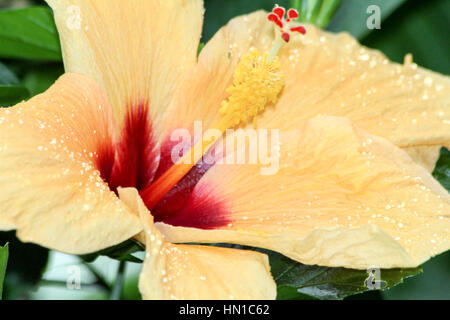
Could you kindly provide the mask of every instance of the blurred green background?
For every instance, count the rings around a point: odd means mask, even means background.
[[[346,31],[358,38],[363,45],[381,50],[393,61],[402,62],[405,53],[412,53],[415,62],[422,66],[444,74],[450,74],[450,0],[344,0],[327,29],[335,32]],[[9,299],[97,299],[108,298],[108,293],[117,272],[118,262],[102,257],[91,263],[85,263],[80,258],[46,250],[35,245],[23,244],[16,240],[12,232],[0,233],[0,245],[10,242],[10,259],[6,276],[4,298]],[[37,25],[33,33],[24,38],[14,39],[14,32],[24,27],[22,21],[9,30],[7,18],[3,18],[1,9],[22,8],[34,5],[45,6],[44,1],[24,0],[0,0],[0,87],[7,88],[2,97],[0,93],[0,104],[12,104],[45,91],[63,71],[57,35],[53,29]],[[423,266],[424,273],[414,278],[407,279],[405,283],[384,292],[371,292],[353,297],[353,299],[450,299],[450,252],[430,260]],[[275,3],[288,7],[290,0],[205,0],[206,11],[202,42],[206,42],[222,26],[232,17],[261,9],[270,10]],[[127,299],[135,299],[140,297],[137,287],[137,279],[141,264],[127,263],[125,285],[120,298]],[[381,30],[370,30],[366,27],[367,7],[373,3],[381,7],[382,19]],[[67,290],[66,283],[69,267],[74,265],[79,266],[83,282],[81,290]],[[46,10],[33,17],[25,17],[25,23],[33,23],[34,18],[51,23],[52,16]],[[35,51],[20,50],[20,42],[13,51],[13,45],[7,45],[16,40],[35,44]]]

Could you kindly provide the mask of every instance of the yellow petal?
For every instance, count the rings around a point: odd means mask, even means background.
[[[112,117],[110,107],[102,90],[94,81],[85,76],[76,74],[65,74],[48,91],[28,101],[9,108],[0,108],[0,230],[17,229],[18,238],[26,242],[32,242],[68,253],[81,254],[100,250],[119,243],[130,238],[141,230],[139,218],[128,210],[102,180],[96,167],[96,152],[104,145],[108,145],[111,138]]]
[[[271,45],[272,35],[264,26],[271,26],[266,17],[266,13],[259,11],[258,13],[233,19],[224,27],[218,31],[202,50],[198,58],[198,63],[195,69],[188,75],[188,79],[181,83],[175,94],[167,114],[165,130],[170,133],[173,129],[184,128],[192,130],[194,121],[202,121],[203,128],[210,128],[220,117],[219,111],[221,104],[229,95],[226,90],[232,84],[234,72],[242,57],[253,47],[263,48],[267,49]]]
[[[430,257],[450,249],[450,196],[424,168],[414,163],[408,154],[383,138],[374,136],[352,125],[348,119],[342,118],[319,116],[300,126],[297,130],[281,132],[279,140],[279,163],[272,175],[263,175],[261,169],[268,168],[269,164],[217,164],[209,170],[196,186],[185,206],[189,208],[207,198],[213,198],[221,208],[222,219],[229,219],[229,225],[210,230],[176,227],[161,223],[155,224],[171,242],[229,242],[265,248],[280,252],[302,263],[363,269],[372,265],[385,268],[418,266]],[[230,163],[228,159],[235,155],[228,154],[224,163]]]
[[[348,34],[334,34],[322,31],[312,26],[308,26],[308,35],[304,38],[297,38],[283,54],[287,82],[284,93],[276,107],[263,115],[259,120],[260,127],[295,128],[298,123],[297,118],[310,118],[318,114],[348,117],[357,125],[372,134],[386,138],[399,147],[411,149],[425,147],[436,148],[450,145],[450,78],[418,67],[406,58],[403,65],[390,62],[381,52],[363,47]],[[418,155],[418,162],[423,164],[423,157],[416,153],[411,155]],[[428,161],[427,167],[435,166]]]
[[[285,72],[286,85],[276,106],[268,109],[257,120],[257,125],[262,128],[272,128],[288,130],[297,128],[299,124],[319,114],[348,117],[360,127],[371,133],[388,139],[395,144],[403,148],[450,146],[450,81],[448,77],[419,68],[406,57],[404,65],[392,63],[379,51],[368,49],[358,44],[356,40],[346,33],[334,34],[319,29],[311,25],[306,25],[307,32],[305,36],[292,37],[290,43],[281,49],[279,56]],[[239,60],[251,47],[255,47],[261,51],[270,49],[274,37],[273,26],[267,20],[265,12],[261,11],[233,19],[213,37],[201,52],[197,69],[192,73],[191,78],[177,93],[170,108],[167,127],[168,131],[178,128],[191,128],[194,121],[201,120],[204,128],[210,127],[217,119],[221,101],[227,97],[226,89],[230,86],[233,74]],[[434,166],[434,163],[426,162],[426,167]],[[420,154],[417,162],[424,163]]]
[[[150,213],[146,208],[135,189],[119,189],[120,198],[129,205],[130,209],[140,213],[144,228],[146,243],[146,256],[139,283],[139,288],[144,299],[274,299],[276,295],[276,286],[271,275],[267,256],[263,254],[252,251],[223,248],[209,246],[187,245],[176,245],[166,242],[163,236],[153,225],[153,219]]]
[[[196,62],[197,50],[201,32],[203,12],[202,0],[130,0],[122,1],[100,0],[93,1],[77,0],[47,0],[53,9],[58,30],[61,38],[65,67],[67,72],[77,72],[89,75],[103,86],[113,107],[116,121],[121,124],[128,109],[143,104],[149,108],[155,126],[157,126],[170,100],[175,87],[184,74],[193,68]]]

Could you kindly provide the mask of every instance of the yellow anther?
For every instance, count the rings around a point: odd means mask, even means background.
[[[284,85],[284,78],[280,62],[277,56],[270,60],[268,52],[261,54],[258,50],[253,49],[242,58],[235,71],[232,85],[226,90],[230,95],[228,99],[222,102],[222,105],[219,111],[222,117],[213,127],[223,133],[228,129],[250,120],[262,112],[269,103],[276,103],[279,95]],[[169,169],[148,187],[143,191],[146,195],[146,206],[151,209],[184,177],[209,149],[220,137],[216,137],[212,140],[204,136],[180,159]],[[199,147],[202,153],[195,152]]]
[[[265,109],[268,104],[276,102],[281,91],[284,85],[284,78],[280,62],[277,56],[269,62],[267,52],[261,54],[257,49],[252,49],[250,52],[243,56],[235,71],[232,85],[226,90],[230,95],[228,99],[222,102],[222,106],[219,111],[230,128],[250,120]]]

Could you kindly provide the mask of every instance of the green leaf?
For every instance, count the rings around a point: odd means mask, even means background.
[[[56,61],[61,61],[62,59],[60,44],[56,27],[53,18],[51,10],[45,7],[29,7],[24,9],[0,10],[0,57],[5,58],[17,58],[37,60]]]
[[[15,232],[0,232],[0,243],[4,243],[9,242],[9,252],[8,271],[5,278],[4,287],[4,294],[5,299],[28,299],[31,291],[35,288],[37,284],[40,280],[47,264],[48,256],[48,250],[37,245],[33,244],[26,244],[19,241],[15,236]]]
[[[385,20],[389,16],[407,0],[380,0],[376,1],[370,0],[345,0],[342,4],[334,16],[328,28],[329,30],[337,32],[346,31],[350,33],[357,38],[361,39],[365,37],[373,31],[377,31],[379,30],[371,30],[367,28],[367,19],[371,15],[367,13],[367,8],[371,5],[377,5],[380,9],[381,17],[381,21]],[[382,29],[379,32],[384,34],[382,25]]]
[[[424,270],[422,276],[407,279],[404,285],[394,287],[381,293],[383,300],[450,300],[450,291],[448,285],[444,285],[450,283],[450,250],[426,261],[422,266]]]
[[[4,247],[0,246],[0,300],[2,300],[3,284],[5,277],[6,270],[8,258],[8,242]]]
[[[42,93],[48,89],[64,72],[63,64],[38,64],[40,65],[33,66],[27,69],[27,70],[23,76],[22,83],[29,91],[32,96]]]
[[[362,43],[367,46],[379,49],[388,56],[391,60],[402,63],[406,53],[412,53],[415,62],[421,66],[445,74],[450,74],[450,47],[448,39],[450,3],[448,0],[408,0],[407,5],[406,4],[396,11],[383,23],[381,29],[371,33]]]
[[[370,275],[364,270],[358,270],[342,268],[335,268],[306,265],[296,262],[277,253],[270,252],[269,255],[272,273],[278,287],[278,292],[277,299],[281,300],[300,299],[342,299],[348,296],[369,291],[369,289],[366,285],[366,281]],[[416,275],[422,272],[421,267],[409,269],[382,269],[380,272],[382,290],[389,288],[403,282],[403,279]]]
[[[202,43],[199,43],[197,55],[198,56],[201,52],[205,46],[205,43],[201,42]]]
[[[433,172],[433,174],[434,178],[438,180],[442,185],[447,190],[450,192],[450,151],[443,147],[440,152],[440,157]]]
[[[122,295],[122,299],[125,300],[142,300],[142,296],[139,290],[139,274],[135,274],[137,275],[133,275],[126,277],[124,285]]]
[[[29,98],[29,91],[23,86],[19,82],[15,75],[4,65],[0,63],[0,106],[7,106],[15,104],[25,99]]]
[[[125,261],[139,263],[144,262],[131,254],[144,250],[143,246],[139,243],[133,240],[128,240],[118,245],[108,248],[95,253],[90,254],[86,255],[82,255],[81,258],[87,262],[93,262],[98,256],[102,255],[120,261]]]

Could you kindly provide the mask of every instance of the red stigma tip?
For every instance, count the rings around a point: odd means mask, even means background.
[[[306,35],[306,30],[303,26],[300,26],[296,27],[289,29],[293,32],[298,32],[304,35],[305,33]]]
[[[283,19],[285,15],[285,9],[282,7],[276,6],[273,10],[272,12],[278,16],[280,18],[278,19]]]
[[[278,16],[279,15],[273,14],[275,13],[270,13],[268,16],[268,20],[274,22],[278,27],[283,28],[283,24],[281,20]]]
[[[281,35],[282,38],[285,42],[289,42],[290,38],[290,34],[286,32],[285,32]]]
[[[268,20],[275,23],[280,29],[281,37],[285,42],[290,42],[291,32],[297,32],[302,34],[306,34],[306,29],[302,26],[297,26],[291,28],[293,20],[299,19],[299,12],[294,9],[288,9],[286,17],[286,12],[285,8],[276,5],[272,11],[272,12],[268,14]]]
[[[288,17],[291,19],[297,19],[299,16],[299,14],[297,10],[293,9],[289,9],[288,12]]]

